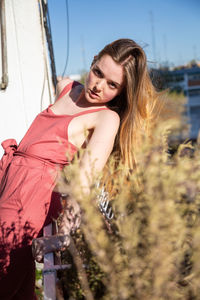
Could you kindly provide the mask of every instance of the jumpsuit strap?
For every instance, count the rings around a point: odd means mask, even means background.
[[[80,83],[76,81],[73,81],[71,82],[65,86],[59,95],[55,102],[56,102],[60,99],[66,94],[73,88],[78,85],[82,85]]]

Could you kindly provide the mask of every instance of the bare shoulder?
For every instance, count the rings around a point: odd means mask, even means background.
[[[57,77],[58,83],[57,81],[56,90],[56,94],[59,95],[65,86],[74,81],[68,77],[63,77],[65,78],[61,77]]]
[[[98,112],[98,122],[101,124],[105,122],[110,124],[111,125],[117,126],[118,127],[120,122],[120,118],[118,114],[115,111],[108,109],[104,110],[102,110]]]
[[[106,132],[115,133],[117,132],[120,124],[120,118],[118,114],[114,111],[107,109],[109,110],[105,110],[99,111],[97,116],[96,123],[96,128],[101,129],[105,132],[106,129]]]

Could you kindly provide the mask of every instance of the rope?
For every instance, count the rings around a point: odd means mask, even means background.
[[[62,75],[62,77],[64,76],[67,68],[69,57],[69,11],[68,4],[68,0],[65,0],[66,14],[66,19],[67,23],[66,21],[67,29],[67,47],[66,56],[66,60],[64,68]]]
[[[41,23],[42,40],[43,48],[44,66],[44,75],[42,91],[41,96],[40,106],[40,110],[42,111],[43,95],[44,97],[45,82],[47,79],[49,93],[50,97],[50,104],[52,104],[51,92],[50,81],[48,69],[48,67],[46,55],[45,48],[46,50],[46,42],[44,26],[44,18],[42,6],[42,0],[39,0],[40,15]]]

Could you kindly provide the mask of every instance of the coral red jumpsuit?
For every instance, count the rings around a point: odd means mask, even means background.
[[[58,170],[69,164],[77,150],[75,146],[68,141],[68,125],[73,118],[78,116],[103,109],[92,109],[72,115],[56,115],[51,110],[50,105],[47,109],[40,113],[35,119],[24,137],[17,148],[16,140],[7,140],[2,143],[5,152],[0,164],[0,177],[1,181],[0,188],[0,271],[1,278],[0,283],[0,300],[15,299],[28,300],[34,299],[34,284],[35,280],[34,275],[35,270],[34,261],[31,252],[31,243],[33,238],[37,237],[47,219],[50,205],[54,207],[53,216],[57,213],[60,208],[58,204],[58,194],[53,193],[58,173]],[[68,92],[76,82],[72,82],[64,88],[58,99]]]

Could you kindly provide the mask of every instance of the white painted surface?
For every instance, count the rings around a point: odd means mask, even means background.
[[[8,75],[9,81],[7,89],[4,91],[0,90],[0,143],[4,140],[10,138],[15,138],[19,144],[22,138],[35,117],[38,113],[49,105],[53,100],[53,88],[51,80],[51,75],[49,69],[49,61],[47,53],[47,47],[41,24],[39,6],[37,0],[5,0],[6,10],[6,22],[7,44],[8,66]],[[0,146],[0,158],[4,151]],[[0,57],[0,73],[1,71],[1,55]],[[1,79],[2,74],[0,74]]]

